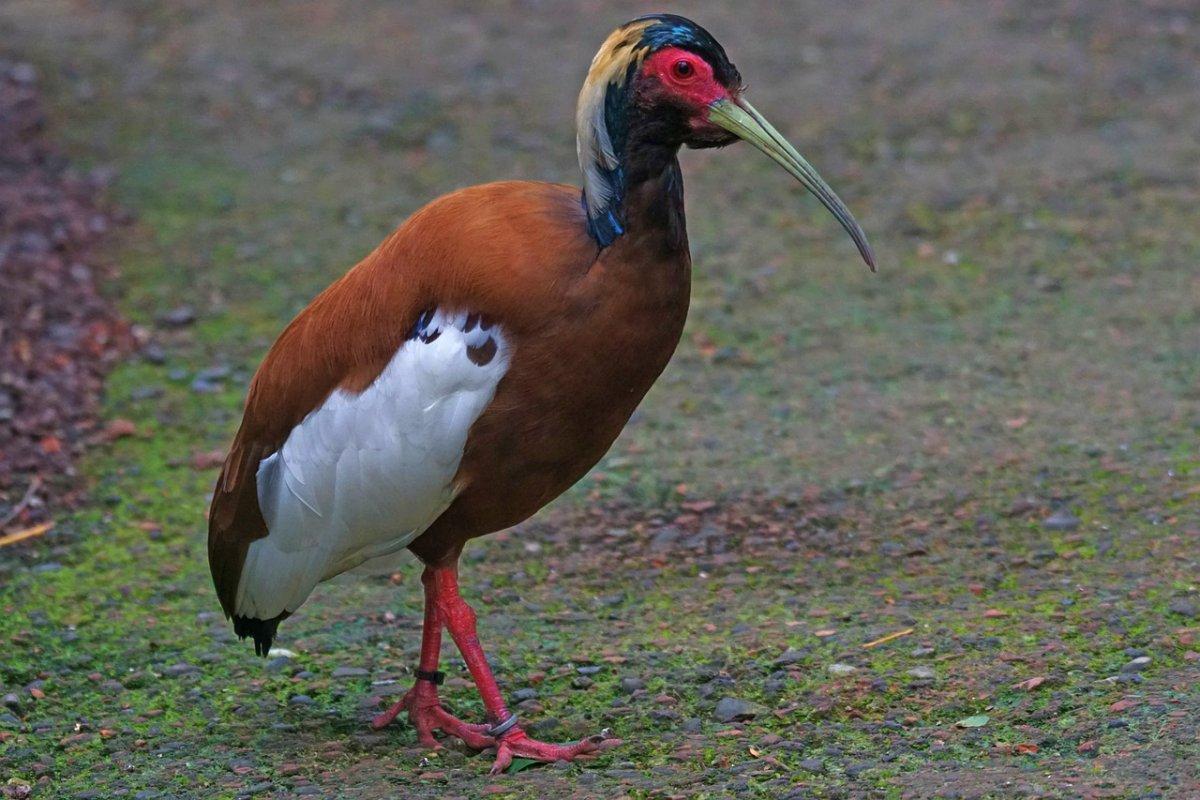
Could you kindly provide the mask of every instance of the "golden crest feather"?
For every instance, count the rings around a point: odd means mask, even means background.
[[[592,61],[577,103],[577,154],[584,179],[584,186],[589,215],[594,218],[599,215],[599,210],[607,207],[612,198],[612,189],[599,169],[611,170],[617,168],[618,163],[605,121],[605,98],[609,87],[624,80],[631,64],[640,64],[650,48],[641,44],[644,31],[654,23],[653,18],[631,22],[613,31],[602,44]]]

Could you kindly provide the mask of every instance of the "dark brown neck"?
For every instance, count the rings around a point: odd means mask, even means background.
[[[687,250],[687,240],[682,175],[676,155],[678,148],[643,145],[632,150],[628,155],[625,170],[625,183],[621,213],[627,236],[637,239],[640,247],[654,247],[674,251]]]

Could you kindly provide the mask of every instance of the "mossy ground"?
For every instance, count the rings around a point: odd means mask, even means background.
[[[381,700],[403,689],[418,646],[419,598],[415,573],[326,585],[281,631],[296,659],[267,666],[236,642],[218,612],[204,565],[203,514],[214,473],[203,457],[227,443],[252,366],[288,317],[424,200],[456,186],[502,176],[573,180],[571,103],[588,57],[611,25],[646,9],[630,2],[567,13],[534,3],[112,3],[12,0],[0,7],[0,41],[40,66],[59,136],[79,164],[111,163],[120,171],[115,197],[138,216],[137,228],[114,246],[122,309],[138,323],[185,302],[200,312],[194,327],[160,334],[167,363],[130,362],[111,377],[107,413],[135,421],[138,433],[88,460],[95,502],[59,522],[45,542],[0,560],[0,692],[19,696],[0,724],[0,782],[33,786],[35,797],[370,797],[1195,796],[1200,793],[1200,621],[1195,616],[1200,535],[1198,186],[1197,10],[1189,3],[802,4],[686,3],[679,9],[712,28],[752,83],[756,103],[811,156],[872,232],[883,269],[869,276],[831,220],[762,159],[743,151],[685,155],[697,299],[677,358],[611,453],[575,490],[527,525],[472,545],[463,573],[506,692],[534,688],[521,712],[544,738],[568,739],[611,726],[627,743],[592,763],[486,778],[487,757],[419,750],[405,725],[373,734],[364,725]],[[712,709],[726,695],[763,706],[751,721],[719,723]],[[473,689],[456,675],[445,696],[466,717],[480,712]],[[192,390],[197,372],[228,366],[211,393]],[[1043,518],[1062,511],[1080,519],[1075,530],[1048,530]],[[913,633],[870,649],[862,644],[909,627]],[[1139,650],[1151,659],[1141,672],[1122,671]],[[335,679],[338,666],[369,670]]]

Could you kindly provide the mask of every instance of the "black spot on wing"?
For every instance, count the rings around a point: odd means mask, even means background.
[[[472,362],[478,366],[484,366],[491,362],[495,356],[498,350],[498,346],[494,338],[489,336],[483,344],[479,345],[469,345],[466,349],[467,356]]]
[[[406,341],[419,341],[423,343],[435,342],[442,334],[444,325],[453,325],[467,335],[467,357],[476,365],[483,366],[491,362],[498,352],[498,344],[494,337],[487,333],[495,324],[494,320],[483,314],[471,313],[462,318],[457,318],[441,313],[436,308],[422,312],[406,337]]]
[[[419,340],[426,343],[429,343],[436,340],[441,334],[441,328],[431,327],[436,315],[436,309],[428,309],[420,315],[407,336],[405,341]]]

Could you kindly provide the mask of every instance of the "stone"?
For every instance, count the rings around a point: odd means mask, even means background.
[[[1060,509],[1042,521],[1042,525],[1046,530],[1055,531],[1072,531],[1079,527],[1081,520],[1065,509]]]
[[[626,693],[631,694],[645,688],[645,682],[640,678],[633,676],[621,677],[620,683],[621,689]]]
[[[192,664],[184,662],[180,662],[169,666],[163,669],[162,674],[168,677],[179,677],[197,672],[199,671],[198,667]]]
[[[751,719],[764,713],[765,709],[757,703],[727,696],[718,701],[714,710],[714,716],[718,721],[726,723]]]
[[[332,671],[331,676],[335,679],[341,679],[365,677],[369,675],[369,670],[360,667],[346,666],[339,666]]]
[[[806,656],[804,652],[789,647],[773,662],[777,666],[784,666],[798,663],[804,660]]]
[[[1200,604],[1185,598],[1178,598],[1171,601],[1168,606],[1168,612],[1192,619],[1200,619]]]
[[[194,323],[197,317],[195,310],[192,306],[186,305],[181,305],[157,316],[157,320],[160,325],[171,328],[179,328],[188,326]]]
[[[1141,656],[1131,660],[1122,666],[1121,671],[1125,673],[1141,672],[1149,666],[1151,662],[1151,658],[1147,656]]]
[[[851,674],[857,671],[858,668],[852,665],[841,663],[835,663],[827,666],[827,671],[832,674],[838,676],[843,676]]]

